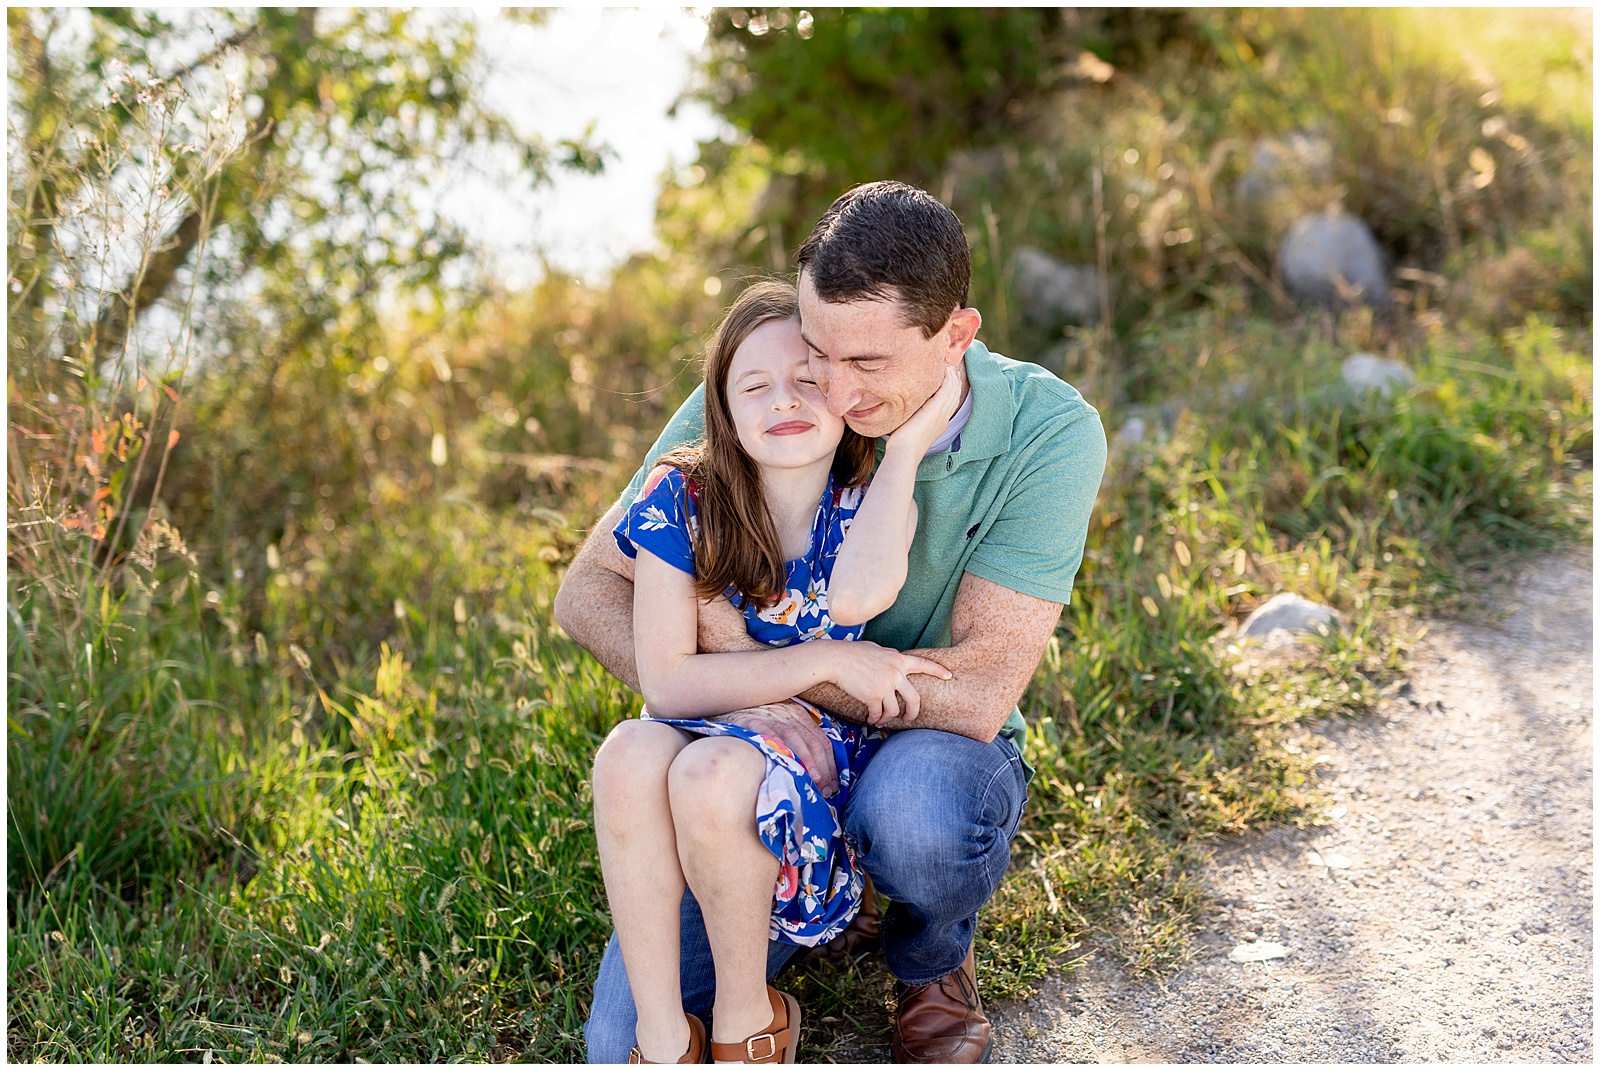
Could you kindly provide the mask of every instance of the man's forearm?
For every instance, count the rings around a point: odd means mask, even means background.
[[[910,678],[920,697],[920,714],[909,726],[897,719],[884,724],[889,729],[928,728],[946,731],[987,743],[994,739],[1031,680],[1060,615],[1061,605],[1016,592],[967,572],[961,580],[952,612],[951,647],[907,652],[941,664],[953,673],[948,681],[921,674]],[[850,721],[864,722],[864,706],[835,687],[824,685],[804,693],[804,698]]]
[[[638,692],[639,688],[634,639],[634,595],[631,560],[622,555],[608,535],[622,515],[621,505],[611,507],[576,555],[558,592],[553,609],[558,622],[567,634],[590,652],[608,671]],[[763,646],[748,635],[742,613],[721,597],[701,606],[698,624],[698,647],[705,652],[755,651]]]
[[[995,683],[983,680],[982,675],[963,671],[969,658],[956,648],[916,649],[908,652],[942,664],[954,674],[948,682],[922,673],[910,677],[920,696],[921,708],[915,721],[908,724],[897,718],[883,723],[881,727],[892,730],[911,728],[937,729],[988,743],[994,739],[1016,699],[1007,700]],[[863,704],[832,683],[823,683],[802,694],[803,698],[839,717],[857,723],[866,723],[866,710]]]

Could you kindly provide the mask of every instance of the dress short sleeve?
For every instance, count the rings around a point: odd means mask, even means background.
[[[643,548],[670,565],[692,576],[695,571],[693,535],[697,522],[686,479],[681,471],[671,466],[658,465],[649,474],[638,496],[612,531],[619,548],[628,558],[636,558],[638,549]]]

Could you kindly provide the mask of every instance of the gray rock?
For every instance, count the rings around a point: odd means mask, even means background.
[[[1336,308],[1358,303],[1387,306],[1389,298],[1381,251],[1368,225],[1356,217],[1338,209],[1299,218],[1289,229],[1278,252],[1277,268],[1288,291],[1305,302]]]
[[[1129,445],[1137,445],[1145,439],[1147,432],[1147,425],[1143,417],[1134,416],[1126,420],[1118,430],[1115,437],[1119,442]]]
[[[1399,360],[1381,358],[1371,353],[1356,353],[1346,358],[1342,367],[1342,378],[1347,387],[1358,393],[1376,391],[1388,398],[1396,384],[1405,387],[1413,383],[1415,377],[1409,368]]]
[[[1033,247],[1021,247],[1012,258],[1013,288],[1022,305],[1023,315],[1029,322],[1046,330],[1054,330],[1068,324],[1089,324],[1097,322],[1100,316],[1101,275],[1096,268],[1065,262]]]
[[[1001,191],[1007,176],[1020,165],[1020,157],[1015,147],[1007,145],[973,150],[958,150],[950,154],[937,186],[941,201],[948,203],[956,197],[984,194],[992,195]]]
[[[1340,626],[1339,614],[1330,608],[1290,593],[1280,593],[1253,611],[1244,622],[1239,633],[1244,638],[1264,638],[1274,631],[1282,630],[1292,633],[1322,633]]]
[[[1236,963],[1245,963],[1262,962],[1287,957],[1288,951],[1283,945],[1273,942],[1253,940],[1247,943],[1238,944],[1228,955],[1228,961]]]
[[[1301,190],[1328,183],[1332,177],[1333,146],[1326,138],[1303,131],[1294,131],[1280,139],[1262,138],[1251,147],[1250,161],[1236,185],[1236,197],[1247,210],[1263,213],[1274,200]]]

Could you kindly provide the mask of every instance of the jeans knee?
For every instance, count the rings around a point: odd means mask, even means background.
[[[602,1018],[598,1011],[583,1024],[587,1062],[593,1064],[627,1064],[630,1051],[635,1043],[636,1023],[631,1020],[624,1025],[612,1017]]]
[[[636,1035],[637,1015],[617,939],[614,933],[607,944],[595,983],[590,1015],[583,1025],[588,1063],[626,1063]]]
[[[893,900],[962,915],[977,909],[993,892],[1009,863],[1009,842],[1026,795],[1021,771],[1010,745],[984,744],[943,733],[913,730],[896,736],[906,738],[896,749],[894,737],[872,761],[846,807],[845,829],[860,851],[862,864],[879,888]]]

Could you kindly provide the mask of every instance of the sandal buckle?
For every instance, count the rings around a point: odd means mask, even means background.
[[[745,1040],[746,1055],[749,1061],[754,1062],[769,1060],[775,1056],[777,1052],[776,1040],[773,1033],[767,1033],[753,1036]],[[755,1043],[763,1040],[767,1042],[767,1049],[766,1053],[758,1054],[754,1049]]]

